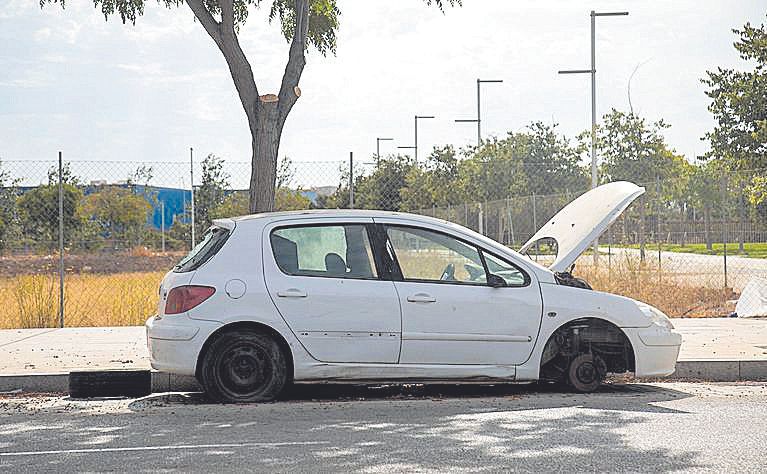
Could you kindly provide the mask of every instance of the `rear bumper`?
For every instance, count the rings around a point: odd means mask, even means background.
[[[637,377],[664,377],[674,373],[677,360],[682,340],[681,335],[675,332],[654,325],[647,328],[624,329],[633,346],[635,358],[635,373]]]
[[[182,375],[195,375],[197,360],[203,345],[210,334],[218,328],[221,324],[208,321],[191,320],[184,315],[159,318],[155,316],[149,318],[145,324],[151,367],[160,371]]]

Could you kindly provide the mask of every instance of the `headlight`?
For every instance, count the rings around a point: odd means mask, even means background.
[[[652,323],[670,330],[675,329],[670,319],[661,311],[656,308],[641,302],[638,306],[648,317]]]

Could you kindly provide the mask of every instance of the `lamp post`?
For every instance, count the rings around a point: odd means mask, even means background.
[[[479,147],[481,143],[481,85],[487,83],[502,83],[504,80],[484,80],[478,78],[476,82],[477,86],[477,119],[456,119],[455,122],[460,123],[477,123],[477,146]]]
[[[587,73],[591,75],[591,164],[592,189],[596,187],[598,183],[597,174],[596,142],[596,85],[595,81],[596,77],[595,56],[595,21],[596,17],[609,16],[625,16],[629,14],[628,12],[596,12],[592,10],[590,13],[591,21],[591,69],[569,70],[561,70],[557,72],[560,74],[583,74]]]
[[[418,119],[432,119],[437,118],[434,116],[428,116],[414,115],[414,146],[398,146],[399,149],[414,149],[414,158],[416,165],[418,162]]]
[[[393,141],[393,138],[385,138],[377,137],[376,140],[376,164],[377,166],[380,160],[380,142],[383,141]]]
[[[609,16],[626,16],[630,12],[596,12],[592,10],[590,13],[591,25],[591,69],[569,70],[561,70],[557,72],[560,74],[583,74],[587,73],[591,75],[591,189],[597,187],[598,183],[596,148],[596,85],[595,81],[596,77],[595,56],[595,21],[596,17]],[[593,251],[595,264],[598,258],[598,243],[595,239]]]

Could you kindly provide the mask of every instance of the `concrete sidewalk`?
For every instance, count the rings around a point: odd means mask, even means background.
[[[27,329],[0,330],[0,392],[16,389],[47,391],[65,391],[68,372],[75,370],[132,369],[150,369],[144,327],[109,327],[102,328]],[[675,378],[691,378],[721,381],[748,380],[767,380],[767,320],[726,318],[696,319],[673,319],[676,329],[684,336]],[[194,379],[155,374],[152,381],[158,388],[177,389],[194,387]]]

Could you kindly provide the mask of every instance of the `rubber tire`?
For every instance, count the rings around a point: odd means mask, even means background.
[[[286,358],[279,344],[271,336],[251,331],[232,331],[220,335],[210,346],[204,355],[200,377],[200,381],[204,391],[209,399],[222,403],[247,403],[272,401],[278,397],[285,387],[288,377],[287,363]],[[226,386],[222,379],[222,360],[226,355],[228,351],[239,345],[245,345],[263,353],[267,362],[270,375],[268,379],[259,385],[253,386],[251,390],[246,393],[237,393]]]
[[[151,372],[147,370],[110,370],[106,371],[81,371],[69,372],[69,397],[76,398],[119,397],[139,397],[149,395],[151,391]]]
[[[567,375],[567,382],[576,392],[583,393],[592,393],[598,389],[604,379],[606,371],[605,365],[601,358],[593,356],[592,354],[580,354],[571,361]]]

